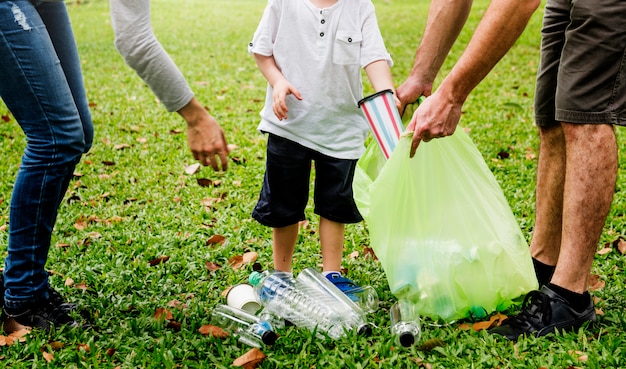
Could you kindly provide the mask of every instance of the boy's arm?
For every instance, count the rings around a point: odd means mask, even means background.
[[[254,57],[257,65],[273,90],[273,109],[274,113],[279,120],[286,119],[288,110],[286,103],[286,95],[293,94],[298,100],[302,100],[300,93],[284,76],[276,64],[274,57],[257,54],[255,52]]]
[[[393,83],[390,68],[388,62],[385,60],[378,60],[369,64],[364,68],[373,88],[377,92],[388,89],[392,90],[394,94],[394,98],[396,105],[400,110],[400,101],[397,97]]]

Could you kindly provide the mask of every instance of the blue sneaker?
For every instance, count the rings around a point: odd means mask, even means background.
[[[359,301],[359,297],[356,295],[349,292],[353,291],[357,291],[361,288],[357,284],[350,279],[341,275],[340,273],[336,272],[332,272],[328,274],[327,273],[326,278],[341,291],[349,297],[352,301],[357,302]]]

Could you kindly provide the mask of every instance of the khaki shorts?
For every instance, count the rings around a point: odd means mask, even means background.
[[[535,112],[536,124],[540,126],[554,125],[558,122],[579,123],[606,123],[626,126],[626,20],[626,0],[547,0],[543,22],[541,52],[541,60],[538,73],[535,97]]]

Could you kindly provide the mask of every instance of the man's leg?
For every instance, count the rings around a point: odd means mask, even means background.
[[[563,193],[565,178],[565,140],[562,127],[558,125],[556,126],[539,128],[540,142],[536,189],[536,218],[530,248],[532,257],[541,264],[535,266],[539,284],[544,285],[549,283],[559,256],[561,242],[563,207]]]
[[[618,161],[616,139],[613,126],[606,124],[574,124],[562,123],[566,145],[566,156],[567,160],[563,201],[563,217],[561,243],[561,248],[554,275],[551,282],[556,285],[577,293],[584,293],[587,289],[587,283],[593,259],[612,201],[615,189]]]

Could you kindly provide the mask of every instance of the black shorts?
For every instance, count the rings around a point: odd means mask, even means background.
[[[536,124],[540,126],[552,126],[559,122],[576,123],[604,123],[626,125],[626,20],[626,0],[548,0],[545,9],[542,32],[541,59],[537,80],[535,99]]]
[[[352,184],[357,160],[339,159],[327,156],[287,139],[269,133],[267,147],[266,168],[263,185],[258,202],[252,213],[252,217],[264,225],[276,228],[294,224],[305,219],[304,211],[308,202],[312,164],[314,163],[315,173],[314,194],[315,214],[330,220],[341,223],[356,223],[363,220],[357,208],[353,198]]]

